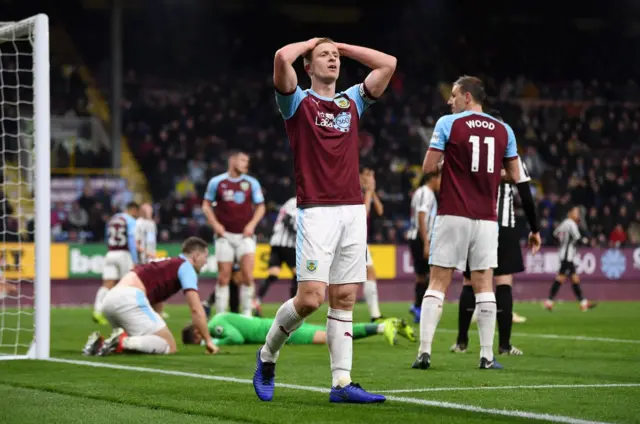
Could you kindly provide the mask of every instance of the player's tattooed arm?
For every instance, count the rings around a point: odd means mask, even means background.
[[[289,44],[281,48],[276,52],[274,60],[273,82],[276,89],[283,94],[288,94],[294,92],[298,84],[297,74],[292,64],[300,57],[315,47],[319,38],[314,38],[307,41]]]
[[[396,68],[397,60],[395,57],[373,49],[342,43],[336,43],[340,55],[353,59],[372,69],[372,70],[366,78],[364,82],[365,88],[372,97],[377,98],[381,96],[385,91]]]

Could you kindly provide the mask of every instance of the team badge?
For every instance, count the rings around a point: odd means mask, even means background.
[[[309,272],[313,272],[317,269],[318,261],[316,260],[307,260],[306,265],[306,267]]]
[[[244,181],[242,182],[241,182],[240,186],[243,191],[245,191],[249,189],[250,185],[248,182]]]
[[[342,97],[334,99],[334,103],[339,107],[343,109],[345,109],[349,108],[350,104],[349,100],[347,98]]]

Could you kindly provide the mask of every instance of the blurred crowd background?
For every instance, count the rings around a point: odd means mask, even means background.
[[[140,172],[140,179],[113,170],[108,124],[97,98],[108,104],[111,90],[110,11],[71,1],[52,15],[51,109],[59,124],[52,129],[53,178],[51,219],[53,235],[56,241],[94,242],[103,240],[105,220],[130,200],[152,200],[161,241],[178,241],[207,230],[200,204],[209,178],[225,171],[228,150],[244,149],[251,155],[250,173],[261,182],[269,211],[257,229],[258,242],[267,242],[278,206],[294,195],[293,165],[283,123],[276,107],[271,77],[273,54],[283,44],[319,36],[372,47],[398,56],[398,69],[384,97],[363,116],[359,144],[361,164],[375,170],[378,194],[385,205],[385,215],[373,219],[369,234],[371,243],[406,243],[410,199],[420,180],[420,168],[434,124],[441,115],[450,113],[446,104],[451,82],[464,73],[484,78],[492,107],[499,109],[516,134],[520,154],[532,176],[542,228],[543,244],[554,245],[553,231],[573,203],[582,206],[582,228],[593,246],[640,245],[640,72],[640,55],[629,55],[629,45],[638,47],[637,6],[624,1],[606,13],[588,12],[562,22],[546,18],[543,9],[520,4],[488,15],[481,4],[414,1],[390,10],[374,10],[357,1],[329,2],[321,8],[277,1],[270,7],[228,2],[191,2],[159,4],[151,8],[134,1],[123,11],[123,49],[122,144]],[[30,197],[10,182],[20,175],[4,172],[0,197],[0,231],[8,241],[24,237],[33,223],[20,221],[29,209],[15,197]],[[344,60],[338,89],[363,81],[367,71],[358,64]],[[3,74],[15,66],[15,57],[2,50]],[[524,241],[529,228],[519,208],[516,217]],[[12,161],[8,140],[3,137],[4,161]],[[26,5],[10,1],[12,13],[25,11]],[[309,82],[298,65],[300,86],[307,89]]]

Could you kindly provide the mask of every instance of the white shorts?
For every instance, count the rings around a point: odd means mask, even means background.
[[[122,328],[131,336],[151,335],[166,327],[166,324],[161,316],[153,310],[144,292],[134,287],[126,287],[116,286],[108,292],[103,301],[103,313],[105,317],[114,328]]]
[[[112,250],[107,252],[104,259],[102,278],[104,280],[113,280],[118,281],[131,270],[134,266],[133,260],[130,252],[123,250]]]
[[[343,206],[323,206],[298,209],[297,233],[296,238],[296,268],[298,281],[318,281],[330,284],[363,283],[366,279],[367,221],[365,205],[345,205]]]
[[[370,250],[368,246],[367,245],[366,252],[367,255],[366,260],[366,266],[369,267],[373,267],[373,262]]]
[[[498,225],[496,221],[479,220],[449,215],[436,216],[431,238],[429,264],[446,268],[456,268],[464,273],[468,261],[471,271],[485,270],[497,267],[498,233]]]
[[[255,237],[246,237],[242,234],[240,234],[225,232],[224,237],[217,237],[215,241],[215,255],[217,261],[225,263],[239,261],[244,256],[248,254],[252,254],[256,252],[256,242]]]

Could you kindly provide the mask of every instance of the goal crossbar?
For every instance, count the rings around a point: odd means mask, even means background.
[[[48,26],[48,20],[47,16],[43,14],[38,15],[19,21],[0,21],[0,43],[11,41],[16,37],[23,37],[32,34],[36,26],[36,21],[44,18],[47,22],[47,28]]]

